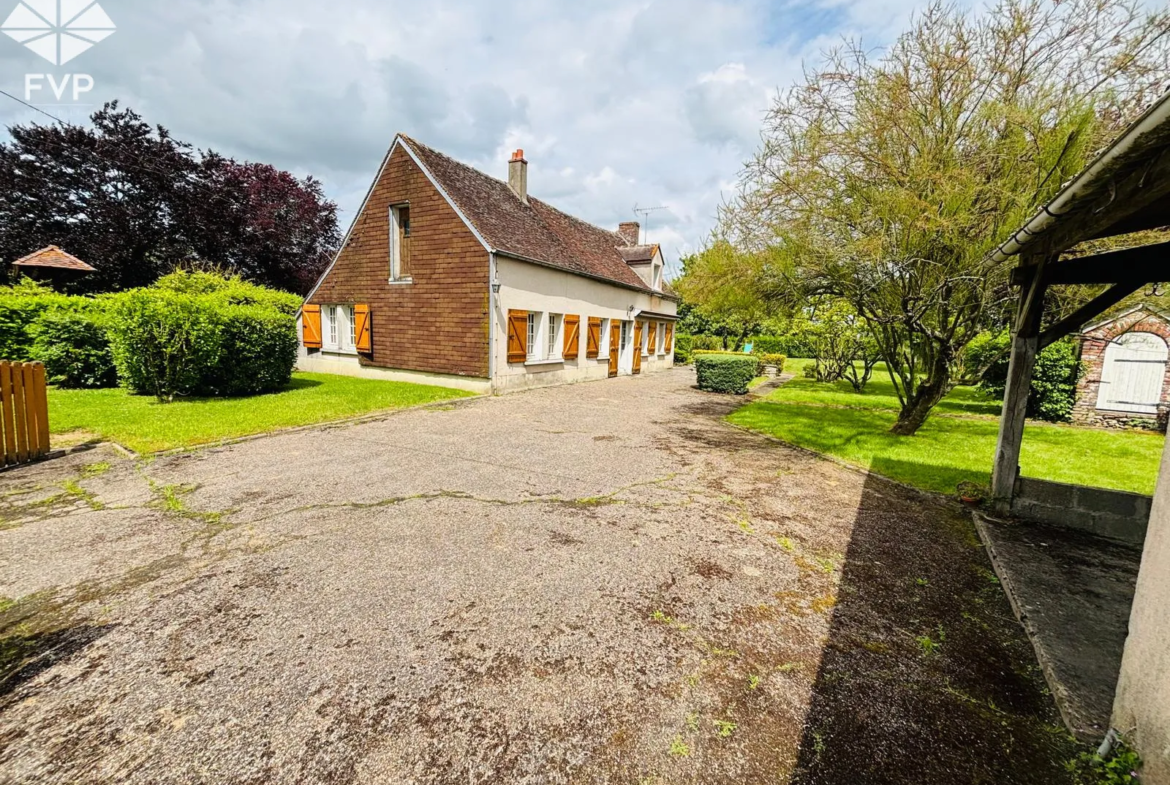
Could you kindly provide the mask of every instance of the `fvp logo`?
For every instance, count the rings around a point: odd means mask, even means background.
[[[55,65],[63,65],[115,32],[115,25],[98,3],[91,0],[22,0],[0,27],[5,34]]]

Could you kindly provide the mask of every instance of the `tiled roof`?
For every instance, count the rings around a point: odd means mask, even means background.
[[[659,248],[657,244],[652,245],[642,245],[630,246],[617,248],[624,261],[628,263],[646,263],[652,261]]]
[[[96,269],[75,257],[63,251],[54,244],[35,252],[13,262],[13,266],[56,268],[87,272],[94,272]]]
[[[560,211],[530,195],[527,204],[515,195],[507,184],[401,134],[400,140],[408,146],[492,249],[502,254],[617,283],[631,288],[655,293],[626,262],[620,249],[626,249],[625,241],[616,233],[599,228]],[[665,285],[661,294],[676,296]]]

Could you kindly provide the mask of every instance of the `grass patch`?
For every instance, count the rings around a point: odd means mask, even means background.
[[[923,428],[911,438],[889,434],[899,408],[889,380],[876,376],[862,396],[854,393],[847,383],[821,385],[798,375],[807,361],[794,360],[792,369],[798,376],[761,401],[746,405],[729,416],[729,421],[872,470],[902,482],[933,491],[953,494],[958,482],[969,481],[988,486],[998,432],[999,401],[989,401],[973,388],[958,388],[942,401]],[[1052,481],[1152,494],[1165,438],[1160,434],[1137,431],[1113,431],[1027,421],[1020,459],[1023,475]]]
[[[143,453],[189,447],[291,427],[308,425],[436,401],[466,397],[471,393],[433,386],[312,373],[296,373],[288,386],[279,392],[239,398],[183,398],[164,405],[151,396],[132,395],[120,388],[96,390],[49,389],[50,431],[55,437],[83,430]]]

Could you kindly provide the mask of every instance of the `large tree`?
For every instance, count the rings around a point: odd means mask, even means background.
[[[1170,74],[1166,11],[1147,13],[1129,0],[1005,0],[982,12],[969,13],[936,2],[915,18],[911,29],[875,60],[857,43],[829,52],[824,63],[777,99],[766,117],[762,147],[744,169],[741,195],[722,212],[722,233],[739,248],[755,254],[769,250],[768,266],[745,264],[741,281],[772,298],[794,300],[823,295],[843,298],[866,318],[902,403],[894,433],[913,434],[954,383],[952,372],[962,348],[985,326],[988,315],[1007,295],[1007,269],[988,260],[989,252],[1058,190],[1093,154],[1164,87]]]
[[[326,265],[339,240],[336,206],[324,197],[319,183],[311,178],[300,179],[265,164],[239,163],[212,152],[199,152],[172,137],[164,127],[152,127],[132,111],[111,102],[93,115],[91,128],[68,124],[10,126],[11,141],[0,145],[0,259],[7,264],[46,245],[57,245],[93,265],[98,272],[76,280],[75,287],[89,291],[109,291],[147,284],[175,267],[200,262],[238,273],[255,282],[304,293]]]

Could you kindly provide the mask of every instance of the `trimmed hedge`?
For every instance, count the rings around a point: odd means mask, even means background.
[[[218,307],[222,334],[219,359],[204,392],[232,396],[246,395],[278,390],[289,383],[296,360],[298,343],[294,316],[260,305],[229,305]]]
[[[758,375],[759,369],[758,359],[750,354],[713,353],[696,353],[694,361],[700,389],[713,392],[739,394],[747,393],[749,383]]]
[[[26,362],[33,359],[34,325],[45,314],[53,308],[67,307],[73,298],[57,293],[50,288],[24,277],[16,285],[0,288],[0,359],[12,361]]]
[[[209,297],[224,305],[256,305],[268,307],[294,318],[304,300],[299,296],[250,283],[237,276],[225,276],[210,272],[180,270],[162,277],[149,288],[184,294]]]
[[[138,289],[129,291],[119,297],[111,315],[109,334],[119,377],[123,385],[140,394],[152,394],[165,402],[177,396],[203,393],[219,363],[223,330],[215,306],[200,297],[164,290]]]
[[[277,390],[289,382],[296,359],[297,340],[294,316],[265,303],[235,304],[223,290],[192,294],[171,287],[129,290],[118,298],[110,320],[110,339],[121,383],[136,392],[153,395],[166,402],[178,395],[247,395]]]
[[[782,354],[788,357],[815,358],[815,349],[812,342],[805,336],[798,333],[792,333],[787,335],[759,335],[751,337],[748,342],[753,344],[753,353],[768,354]]]
[[[117,386],[117,374],[108,335],[107,320],[103,309],[96,301],[89,304],[79,303],[73,308],[56,307],[43,314],[30,329],[34,337],[31,349],[32,358],[44,364],[48,381],[61,387],[82,388],[101,388]]]
[[[787,358],[784,354],[762,353],[758,355],[763,366],[774,366],[778,373],[782,371]]]

